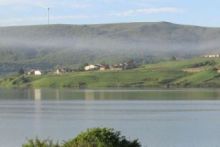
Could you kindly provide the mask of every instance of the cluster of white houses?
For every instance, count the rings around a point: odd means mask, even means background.
[[[113,64],[115,65],[100,64],[94,64],[96,65],[92,64],[86,65],[84,68],[85,71],[91,71],[98,70],[102,71],[109,70],[115,70],[113,71],[122,70],[136,68],[137,66],[132,62],[127,62],[129,63],[125,62],[127,63]]]
[[[32,69],[25,74],[29,75],[40,76],[43,74],[41,70],[36,69]],[[53,72],[53,73],[57,75],[59,75],[66,72],[66,70],[59,68],[57,69]]]
[[[117,64],[110,65],[106,64],[88,64],[82,69],[85,71],[96,71],[98,70],[103,71],[110,70],[117,71],[129,69],[135,68],[137,67],[135,63],[133,61],[129,61],[131,62],[128,62]],[[64,73],[73,72],[74,70],[67,68],[58,68],[54,71],[48,73],[52,73],[57,75],[60,75]],[[43,74],[41,70],[35,69],[33,69],[29,71],[25,74],[30,75],[41,76]],[[199,72],[206,69],[202,68],[187,68],[182,70],[185,72]],[[204,55],[201,57],[208,58],[220,58],[220,54],[206,54],[208,55]],[[217,72],[220,73],[220,69],[216,69]]]
[[[220,54],[206,54],[208,55],[204,55],[201,57],[208,58],[220,58]]]
[[[101,64],[89,64],[85,66],[83,70],[86,71],[95,71],[99,70],[101,71],[112,70],[116,71],[135,68],[138,67],[132,62],[125,62],[127,63],[113,64],[115,65]],[[58,75],[65,73],[71,72],[75,71],[74,70],[67,68],[58,68],[54,71],[53,71],[47,73],[52,73]],[[43,74],[41,70],[37,69],[32,69],[30,70],[25,74],[30,75],[41,76]]]
[[[87,64],[84,68],[85,71],[100,70],[103,71],[109,69],[109,66],[107,65],[95,64],[97,65],[90,64],[88,66]]]

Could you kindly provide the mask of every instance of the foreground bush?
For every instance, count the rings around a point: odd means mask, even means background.
[[[29,141],[25,144],[21,146],[23,147],[61,147],[58,143],[54,144],[52,140],[41,140],[37,138],[34,140],[27,140]]]
[[[50,140],[46,140],[40,141],[39,139],[33,140],[29,140],[25,145],[24,143],[23,147],[141,147],[140,143],[136,140],[130,141],[125,138],[125,136],[121,136],[121,133],[118,131],[114,131],[114,129],[102,128],[95,128],[93,129],[89,129],[85,132],[80,133],[77,137],[73,139],[68,141],[61,145],[57,144],[55,144]]]
[[[101,128],[95,128],[93,129],[89,129],[85,132],[83,132],[76,137],[75,139],[69,141],[64,144],[64,147],[140,147],[140,145],[137,140],[132,141],[128,141],[123,135],[122,137],[119,131],[114,131],[113,129]]]

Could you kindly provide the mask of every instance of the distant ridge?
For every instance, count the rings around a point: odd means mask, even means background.
[[[10,72],[15,71],[22,67],[27,68],[41,68],[48,69],[58,65],[77,67],[85,63],[97,63],[104,62],[108,63],[119,62],[131,59],[145,59],[152,56],[161,57],[170,57],[172,56],[187,57],[200,55],[208,53],[215,53],[220,52],[220,28],[215,28],[175,24],[168,22],[137,22],[133,23],[103,24],[81,25],[63,25],[59,24],[53,25],[16,26],[4,27],[0,27],[0,72]]]
[[[48,24],[50,25],[46,24],[40,24],[24,25],[18,25],[4,26],[0,26],[0,28],[6,28],[21,27],[27,27],[48,26],[99,26],[106,25],[104,26],[109,25],[119,25],[134,24],[138,24],[142,23],[149,24],[159,24],[157,23],[166,24],[173,25],[188,26],[196,27],[207,28],[220,28],[220,25],[219,27],[207,26],[194,25],[190,24],[183,24],[175,23],[167,21],[151,22],[143,22],[139,21],[141,22],[126,22],[110,23],[99,23],[95,24],[97,23],[91,24]]]

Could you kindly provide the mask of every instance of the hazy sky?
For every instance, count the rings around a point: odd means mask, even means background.
[[[47,7],[51,7],[51,17],[50,21],[54,24],[84,24],[105,23],[128,22],[142,22],[169,21],[174,23],[189,24],[207,26],[216,26],[220,27],[220,0],[0,0],[0,26],[15,25],[43,24],[47,23]]]

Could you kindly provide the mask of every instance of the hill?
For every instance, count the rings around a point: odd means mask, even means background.
[[[49,69],[59,65],[76,68],[85,63],[99,63],[103,62],[108,63],[116,63],[131,59],[135,59],[140,60],[140,62],[146,63],[152,60],[152,58],[156,58],[176,56],[184,58],[211,52],[215,53],[219,51],[220,47],[220,28],[212,28],[184,25],[179,25],[166,22],[144,23],[132,23],[110,24],[88,25],[50,25],[28,26],[0,27],[0,72],[3,73],[16,72],[21,68],[32,68]]]
[[[158,88],[171,87],[220,87],[220,74],[218,70],[220,67],[220,59],[218,58],[213,59],[201,58],[195,58],[188,60],[170,61],[162,62],[155,64],[148,64],[143,66],[136,69],[119,71],[103,71],[81,72],[76,72],[68,73],[61,75],[49,74],[41,76],[30,76],[24,75],[10,76],[0,80],[0,87],[8,88],[17,87],[23,87],[46,88],[92,88],[90,89],[97,88],[137,88],[154,87]]]

